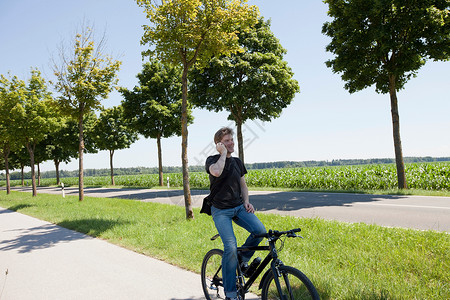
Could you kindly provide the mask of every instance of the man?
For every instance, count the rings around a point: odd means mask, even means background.
[[[263,238],[253,238],[251,234],[261,234],[267,232],[264,226],[254,213],[255,209],[249,201],[248,190],[245,179],[245,175],[247,171],[240,158],[230,156],[234,151],[233,130],[227,127],[217,131],[214,137],[214,141],[219,154],[208,157],[205,164],[206,172],[209,174],[211,195],[211,214],[224,246],[224,251],[222,259],[222,271],[224,287],[226,298],[231,300],[240,299],[236,290],[236,271],[238,263],[237,244],[233,229],[232,220],[238,225],[246,229],[250,234],[243,246],[257,246]],[[249,260],[254,253],[253,251],[243,252],[241,257],[243,266],[246,266]]]

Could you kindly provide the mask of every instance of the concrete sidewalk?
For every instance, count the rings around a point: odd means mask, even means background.
[[[201,284],[200,275],[187,271],[163,262],[79,233],[24,215],[0,207],[0,300],[53,299],[162,299],[204,299]]]

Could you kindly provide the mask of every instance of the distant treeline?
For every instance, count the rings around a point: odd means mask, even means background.
[[[388,164],[395,163],[395,159],[391,158],[380,158],[378,159],[342,159],[327,161],[302,161],[298,162],[294,161],[284,161],[246,164],[247,170],[256,169],[289,168],[316,167],[333,166],[358,165],[379,164]],[[128,175],[151,174],[156,174],[159,172],[157,167],[131,167],[127,168],[114,168],[114,175]],[[405,157],[404,159],[405,163],[414,163],[435,162],[450,161],[450,157],[441,157],[437,158],[433,157]],[[110,169],[84,169],[84,176],[110,176]],[[68,171],[64,170],[60,170],[60,178],[74,177],[78,177],[78,170]],[[181,173],[182,171],[181,167],[163,167],[163,173]],[[41,178],[56,178],[56,171],[47,171],[45,172],[41,172]],[[21,180],[21,172],[12,172],[10,175],[11,180]],[[204,171],[204,166],[190,166],[189,169],[192,172],[200,172]],[[31,179],[31,172],[24,173],[24,179]],[[5,180],[5,175],[0,173],[0,180]]]

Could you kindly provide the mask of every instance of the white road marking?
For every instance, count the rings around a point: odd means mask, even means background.
[[[445,209],[450,210],[450,207],[446,207],[430,206],[412,205],[391,204],[383,203],[371,203],[357,202],[357,204],[370,205],[387,206],[406,207],[417,208],[421,208],[440,209]]]

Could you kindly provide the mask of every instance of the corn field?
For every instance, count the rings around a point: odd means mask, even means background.
[[[395,189],[397,185],[396,165],[392,164],[375,164],[371,165],[324,167],[296,168],[268,169],[250,170],[246,176],[246,180],[249,187],[290,188],[304,190],[339,190],[343,191],[368,190],[382,190]],[[406,165],[406,175],[408,187],[414,189],[444,191],[450,191],[450,162],[439,162],[437,163],[419,163]],[[116,185],[132,187],[158,187],[158,174],[145,174],[143,175],[129,175],[115,176]],[[190,172],[190,188],[209,188],[209,183],[208,175],[204,172]],[[109,175],[99,177],[84,177],[85,186],[106,186],[111,184]],[[164,182],[165,186],[169,177],[170,187],[182,187],[182,173],[177,173],[164,174]],[[61,181],[67,186],[78,186],[78,178],[62,178]],[[55,179],[42,179],[41,186],[55,185]],[[10,185],[20,185],[21,181],[13,180]],[[26,185],[31,185],[30,180],[26,180]],[[0,186],[4,186],[6,181],[1,181]]]

